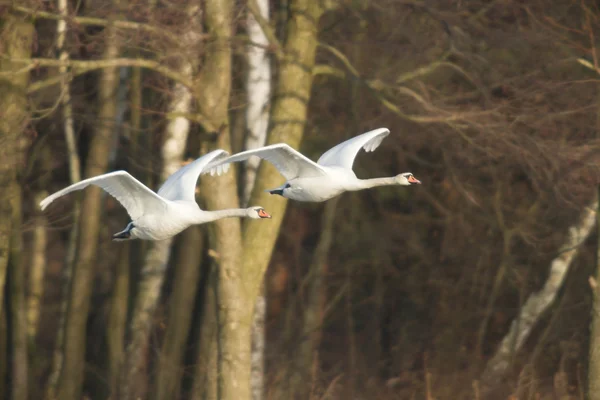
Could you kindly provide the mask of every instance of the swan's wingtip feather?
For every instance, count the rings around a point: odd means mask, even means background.
[[[44,199],[39,203],[40,208],[42,211],[46,209],[48,206],[48,205],[54,200],[49,197],[48,197]]]

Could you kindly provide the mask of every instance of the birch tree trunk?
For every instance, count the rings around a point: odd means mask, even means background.
[[[89,187],[84,194],[80,212],[87,217],[80,220],[79,227],[77,259],[74,268],[66,321],[63,356],[64,360],[58,383],[57,398],[61,400],[80,400],[84,376],[86,335],[86,325],[89,309],[100,228],[102,207],[101,189],[97,187]],[[111,123],[115,120],[117,86],[119,82],[118,68],[108,67],[102,71],[99,83],[98,114],[97,118],[101,122],[96,124],[85,169],[85,176],[90,177],[105,173],[107,169],[114,128]],[[120,46],[117,40],[115,27],[111,23],[106,29],[106,43],[103,59],[112,59],[118,57]],[[117,5],[117,0],[113,0],[113,4]]]
[[[151,243],[141,274],[142,278],[132,314],[133,318],[130,327],[131,340],[127,346],[124,369],[119,387],[119,396],[123,399],[136,399],[144,396],[146,390],[145,383],[141,382],[140,378],[146,356],[149,337],[152,326],[152,320],[160,295],[170,254],[172,239]],[[179,116],[170,120],[166,128],[166,138],[162,147],[163,169],[161,173],[161,182],[181,167],[190,126],[188,118]],[[199,10],[200,4],[197,0],[188,5],[189,27],[188,33],[183,38],[184,43],[182,48],[187,50],[196,48],[200,39]],[[168,113],[183,115],[190,113],[192,97],[188,88],[177,82],[174,86],[172,98],[168,108]],[[181,60],[180,74],[191,80],[198,60],[196,53]]]
[[[299,147],[305,127],[307,110],[312,84],[312,68],[314,67],[319,20],[324,11],[321,1],[313,0],[291,0],[289,8],[289,19],[286,26],[286,40],[283,46],[283,57],[280,61],[279,70],[270,116],[269,132],[267,144],[284,142],[295,148]],[[261,205],[271,213],[272,218],[267,225],[245,221],[243,234],[244,248],[242,275],[247,288],[247,298],[253,301],[258,295],[265,271],[268,265],[285,211],[287,200],[270,195],[264,190],[278,186],[283,182],[278,171],[268,163],[261,163],[258,172],[250,203]]]
[[[266,52],[266,48],[269,44],[266,36],[253,14],[248,11],[247,24],[248,35],[251,43],[247,50],[248,62],[248,73],[246,87],[248,103],[246,113],[247,133],[245,143],[245,150],[263,147],[266,141],[269,115],[269,105],[271,90],[271,79],[270,60]],[[263,399],[264,378],[265,328],[266,308],[265,287],[262,283],[259,295],[256,299],[252,324],[251,373],[251,387],[253,400],[259,400]],[[242,202],[243,206],[247,206],[253,187],[260,158],[252,157],[245,164],[245,169]],[[269,0],[256,0],[258,11],[265,22],[269,20]]]
[[[549,275],[543,288],[529,297],[523,305],[517,317],[512,323],[509,331],[500,344],[494,355],[488,362],[481,378],[483,389],[482,394],[488,393],[505,375],[515,355],[520,349],[535,325],[555,299],[563,283],[572,262],[578,252],[579,248],[589,235],[596,222],[596,212],[599,202],[596,200],[584,209],[577,224],[569,228],[567,237],[559,255],[551,262]]]

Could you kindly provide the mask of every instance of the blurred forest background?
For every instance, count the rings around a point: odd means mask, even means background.
[[[600,182],[600,100],[598,48],[600,5],[586,0],[479,1],[357,0],[11,0],[0,2],[0,347],[0,399],[255,399],[600,399],[600,321],[596,321],[598,238],[596,232],[597,187]],[[292,202],[263,192],[284,182],[272,165],[238,164],[225,176],[200,178],[197,201],[209,210],[258,203],[274,216],[272,220],[227,220],[192,228],[168,241],[116,243],[110,237],[129,222],[124,208],[97,187],[63,197],[42,213],[37,205],[43,197],[78,180],[123,168],[154,189],[185,162],[218,147],[232,152],[283,141],[315,160],[331,146],[379,126],[392,130],[375,153],[359,153],[354,169],[360,179],[413,172],[424,184],[417,187],[390,187],[346,194],[322,204]]]

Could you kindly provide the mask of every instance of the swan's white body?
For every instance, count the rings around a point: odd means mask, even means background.
[[[239,153],[232,156],[215,160],[207,168],[214,168],[233,162],[243,161],[252,156],[257,156],[272,163],[287,180],[281,187],[269,190],[270,194],[277,194],[293,200],[309,202],[321,202],[334,197],[346,191],[355,191],[379,186],[392,185],[404,185],[421,184],[410,172],[387,178],[358,179],[352,169],[354,159],[361,148],[368,152],[374,151],[390,132],[387,128],[379,128],[350,139],[332,148],[322,155],[316,163],[306,157],[286,144],[281,143]]]
[[[115,240],[139,239],[148,240],[162,240],[172,237],[192,225],[205,223],[228,217],[271,218],[261,207],[252,207],[245,209],[230,209],[214,211],[202,211],[195,201],[195,192],[196,182],[200,174],[208,172],[219,175],[228,169],[226,165],[216,167],[206,168],[210,162],[226,157],[228,153],[223,150],[215,150],[201,157],[172,174],[156,193],[151,190],[125,171],[117,171],[90,178],[74,184],[51,195],[40,202],[42,211],[56,199],[75,190],[81,190],[90,185],[95,185],[100,187],[118,200],[126,209],[132,221],[127,226],[125,230],[114,235]]]

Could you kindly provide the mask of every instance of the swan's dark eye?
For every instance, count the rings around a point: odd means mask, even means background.
[[[290,188],[292,186],[288,183],[287,183],[284,185],[284,189]]]

